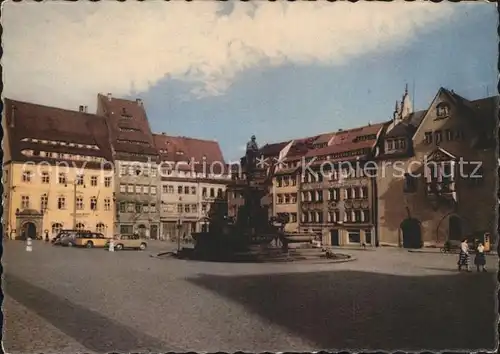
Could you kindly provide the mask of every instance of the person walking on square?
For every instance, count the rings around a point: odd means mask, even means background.
[[[480,241],[476,249],[476,256],[475,254],[474,264],[476,265],[477,271],[478,272],[480,272],[480,268],[483,272],[487,271],[485,266],[486,264],[486,259],[484,251],[484,247],[482,243]]]
[[[468,241],[466,237],[462,242],[460,246],[460,250],[458,262],[458,270],[461,271],[463,266],[465,266],[467,271],[470,272],[469,263],[469,252]]]

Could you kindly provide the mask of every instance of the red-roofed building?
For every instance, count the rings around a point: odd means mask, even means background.
[[[226,164],[219,145],[217,141],[180,136],[171,136],[164,133],[152,135],[159,155],[161,176],[160,189],[161,197],[160,201],[161,237],[172,240],[179,235],[184,238],[190,238],[192,233],[201,231],[211,207],[218,197],[225,199],[226,185],[230,178],[229,168]]]
[[[115,185],[116,201],[118,205],[118,211],[116,221],[116,230],[122,235],[131,235],[136,233],[145,238],[159,239],[160,216],[159,195],[158,187],[160,182],[158,170],[159,157],[150,127],[144,105],[141,99],[129,100],[114,97],[110,94],[104,95],[98,93],[97,102],[97,114],[105,116],[107,123],[116,166],[115,171],[116,184]]]

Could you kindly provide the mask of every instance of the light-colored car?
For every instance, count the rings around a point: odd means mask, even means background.
[[[99,233],[92,233],[88,234],[78,234],[74,241],[74,245],[79,247],[94,248],[94,247],[99,248],[105,247],[109,239],[110,238],[106,238],[103,234]]]
[[[135,249],[140,250],[144,250],[147,248],[147,244],[144,240],[140,239],[127,239],[123,238],[125,239],[113,239],[114,246],[114,250]],[[105,246],[108,250],[110,245],[110,241],[108,240]]]

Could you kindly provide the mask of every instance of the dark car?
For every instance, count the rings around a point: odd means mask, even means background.
[[[55,245],[67,245],[68,240],[75,237],[77,233],[78,234],[87,234],[92,232],[88,230],[63,229],[57,234],[55,238],[53,238],[51,242]]]

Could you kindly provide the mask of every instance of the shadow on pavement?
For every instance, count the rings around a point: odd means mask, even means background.
[[[17,301],[33,311],[67,335],[71,337],[93,352],[115,352],[158,351],[172,350],[180,352],[181,350],[169,346],[155,338],[112,320],[94,311],[85,308],[27,282],[13,275],[6,273],[4,283],[4,291]],[[90,304],[93,299],[89,299]]]
[[[401,276],[353,271],[337,271],[333,272],[279,274],[230,277],[211,275],[202,275],[189,281],[239,303],[260,316],[302,337],[317,343],[319,350],[365,349],[370,350],[414,350],[466,349],[474,351],[481,349],[493,350],[496,342],[496,310],[495,306],[496,288],[495,276],[491,274],[461,274],[434,276]]]

